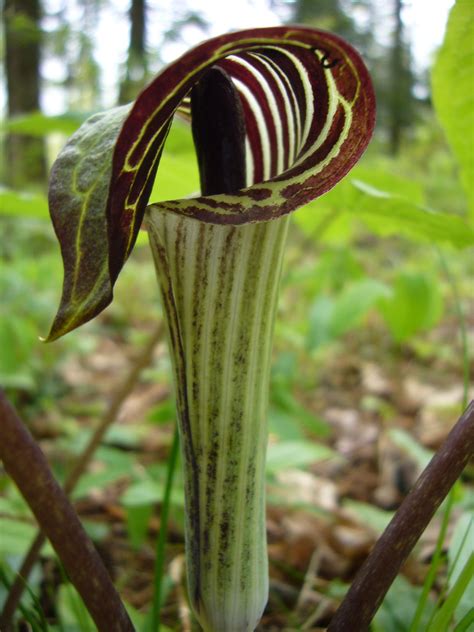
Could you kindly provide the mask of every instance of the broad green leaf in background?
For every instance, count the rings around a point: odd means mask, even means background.
[[[449,243],[459,248],[468,247],[474,245],[474,231],[460,217],[426,208],[415,202],[379,189],[359,180],[355,179],[351,182],[360,194],[351,210],[357,218],[362,219],[369,229],[382,236],[391,235],[403,235],[416,240],[432,243]]]
[[[38,534],[36,525],[33,521],[30,523],[23,520],[9,519],[3,518],[0,533],[0,562],[2,562],[2,557],[7,556],[23,556],[28,550],[34,537]],[[44,550],[44,554],[49,556],[54,555],[53,551],[49,543],[46,550]]]
[[[121,498],[121,502],[126,508],[141,506],[151,505],[162,502],[164,493],[165,486],[163,481],[157,481],[150,479],[146,479],[132,484],[128,488]],[[171,494],[172,504],[180,507],[184,506],[184,497],[182,489],[174,489]]]
[[[0,313],[0,381],[4,387],[17,388],[27,390],[34,388],[34,379],[32,374],[29,370],[29,363],[31,351],[31,346],[36,342],[38,337],[33,325],[34,324],[23,319],[14,319],[7,314]]]
[[[352,172],[351,183],[353,185],[358,181],[370,186],[373,190],[382,191],[391,196],[397,196],[416,204],[422,205],[425,204],[425,193],[423,185],[421,181],[405,177],[391,171],[388,166],[385,168],[380,168],[370,163],[357,165]]]
[[[296,399],[287,385],[280,383],[272,384],[271,395],[272,413],[270,423],[276,422],[276,427],[285,430],[290,423],[293,426],[296,433],[304,430],[318,437],[327,437],[330,433],[330,425],[322,419],[317,417]],[[282,438],[284,438],[277,430],[276,434]],[[275,424],[271,430],[275,432]]]
[[[422,189],[419,183],[395,176],[387,172],[376,171],[371,175],[369,170],[356,168],[353,173],[356,177],[342,181],[333,190],[307,205],[294,217],[294,221],[307,237],[318,242],[322,238],[331,241],[334,233],[337,241],[347,242],[355,221],[361,221],[373,233],[380,236],[402,235],[417,242],[442,244],[447,243],[458,248],[463,248],[474,245],[474,231],[460,216],[425,208]],[[337,217],[326,228],[320,219],[326,217]]]
[[[388,298],[383,298],[379,303],[378,307],[395,341],[400,343],[406,340],[416,333],[434,326],[440,319],[443,309],[443,303],[438,284],[434,279],[422,273],[402,271],[395,281],[392,296]]]
[[[270,434],[278,437],[282,441],[304,441],[305,438],[303,430],[299,423],[295,422],[295,417],[285,410],[271,405],[268,414],[269,430]]]
[[[270,445],[268,449],[267,462],[267,472],[271,474],[282,470],[294,468],[302,468],[316,462],[339,457],[339,455],[330,448],[321,444],[312,443],[305,441],[285,441]]]
[[[389,435],[396,445],[406,452],[416,463],[421,470],[426,467],[433,456],[433,452],[429,450],[416,441],[416,439],[409,433],[399,428],[394,428],[389,431]]]
[[[69,136],[77,130],[87,117],[84,113],[77,113],[69,112],[66,114],[55,116],[47,116],[39,112],[14,117],[7,120],[1,125],[3,129],[11,133],[26,134],[29,136],[45,136],[52,133],[60,133]]]
[[[350,499],[344,499],[342,504],[344,509],[354,517],[361,525],[365,526],[369,525],[372,530],[379,534],[381,534],[386,528],[395,513],[381,509],[373,505],[363,502]]]
[[[166,399],[155,407],[151,409],[147,417],[149,421],[155,424],[161,424],[168,423],[175,419],[176,414],[175,409],[176,404],[174,399],[170,397],[171,398]]]
[[[390,300],[392,294],[390,288],[382,282],[368,278],[362,278],[350,284],[334,299],[323,295],[318,297],[312,306],[308,320],[309,324],[307,339],[307,347],[310,351],[325,343],[331,342],[359,325],[370,310],[375,305],[382,299]]]
[[[459,163],[461,180],[467,194],[471,216],[474,220],[474,3],[470,0],[457,0],[450,13],[444,41],[437,58],[432,74],[432,86],[434,106],[440,121],[444,128],[452,148]]]
[[[331,331],[331,323],[334,310],[334,299],[323,295],[317,297],[310,310],[308,322],[308,331],[306,343],[307,350],[311,351],[322,345],[332,341],[333,337]]]
[[[388,298],[392,295],[389,287],[383,283],[374,279],[364,278],[348,286],[341,294],[335,303],[330,326],[332,335],[335,337],[342,335],[359,324],[370,309],[383,297]]]
[[[75,489],[73,495],[75,499],[84,497],[91,493],[93,490],[102,489],[107,485],[120,480],[126,479],[130,474],[134,460],[134,457],[132,453],[106,446],[102,446],[96,453],[98,467],[94,470],[90,471],[83,475]]]
[[[167,154],[171,154],[176,157],[181,156],[187,156],[192,155],[197,170],[197,163],[190,125],[175,117],[172,123],[169,134],[167,138],[165,148],[164,147],[163,159]]]
[[[308,204],[293,215],[292,221],[298,226],[309,240],[318,243],[322,241],[339,244],[347,244],[351,237],[354,229],[353,218],[346,213],[353,206],[354,193],[348,177],[339,183],[333,189],[316,200]]]
[[[0,187],[0,215],[21,216],[39,218],[44,219],[49,218],[48,203],[46,197],[40,194],[24,193],[12,190],[4,187]]]
[[[160,168],[157,173],[150,196],[150,202],[155,203],[160,201],[174,199],[198,194],[200,187],[199,175],[197,161],[190,126],[175,118],[172,124],[164,148],[160,164]]]
[[[143,505],[133,505],[125,507],[127,530],[130,543],[134,549],[138,549],[144,541],[147,533],[149,520],[153,512],[153,503]]]
[[[196,160],[194,153],[182,153],[165,152],[161,161],[161,167],[157,174],[152,192],[150,198],[152,202],[156,202],[170,199],[178,197],[186,197],[197,193],[200,188],[199,177]]]

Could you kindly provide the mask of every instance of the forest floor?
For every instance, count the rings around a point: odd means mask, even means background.
[[[375,327],[346,335],[335,348],[326,352],[312,388],[293,394],[306,410],[323,420],[328,431],[313,439],[338,453],[314,462],[277,467],[268,480],[267,530],[270,566],[270,599],[259,630],[321,630],[330,621],[344,592],[392,514],[400,504],[432,453],[439,447],[459,415],[463,392],[459,358],[449,353],[457,330],[456,323],[446,319],[428,334],[430,348],[437,348],[437,354],[416,354],[406,346],[394,350],[382,332]],[[145,369],[120,411],[116,422],[105,442],[106,450],[96,454],[75,496],[77,511],[96,537],[100,551],[125,601],[140,613],[147,610],[153,597],[154,543],[160,527],[160,503],[147,494],[145,471],[160,464],[154,479],[162,481],[173,432],[173,412],[167,380],[159,381],[152,369]],[[111,400],[136,358],[136,348],[116,335],[101,340],[90,353],[69,357],[61,369],[63,392],[54,411],[31,419],[31,427],[58,473],[67,468],[73,452],[78,450],[77,437],[93,428],[105,400]],[[164,624],[175,630],[194,630],[186,598],[182,498],[178,493],[171,513],[166,554],[167,561],[166,596],[162,614]],[[400,595],[406,586],[421,586],[426,576],[438,535],[441,515],[436,516],[402,569]],[[46,615],[55,618],[56,603],[53,597],[62,579],[50,558],[43,558],[42,569],[45,579],[40,600]],[[154,347],[152,366],[162,364],[167,352],[163,340]],[[75,441],[64,439],[64,419],[73,420]],[[448,548],[452,530],[462,509],[455,506],[444,547]],[[143,498],[130,501],[131,485]],[[443,570],[433,592],[441,590]],[[271,431],[270,442],[279,440]]]

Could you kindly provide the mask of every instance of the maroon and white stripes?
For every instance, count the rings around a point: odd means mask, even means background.
[[[241,102],[245,123],[245,186],[232,193],[205,195],[192,199],[165,201],[154,208],[213,224],[236,225],[272,220],[287,214],[329,190],[351,169],[366,148],[374,126],[375,102],[369,74],[357,52],[339,37],[316,29],[290,26],[234,32],[202,43],[165,68],[138,97],[131,108],[116,109],[91,118],[74,135],[59,156],[53,168],[49,197],[51,213],[61,245],[65,269],[65,279],[60,309],[49,339],[70,331],[97,314],[111,301],[113,285],[136,240],[172,119],[177,112],[190,119],[189,95],[194,87],[212,67],[220,67],[231,77]],[[89,167],[92,153],[100,168]]]

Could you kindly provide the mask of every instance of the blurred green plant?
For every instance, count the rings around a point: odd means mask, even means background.
[[[432,87],[435,110],[450,143],[460,168],[460,179],[467,195],[472,220],[474,220],[474,156],[472,148],[474,125],[474,109],[472,105],[472,78],[474,74],[474,57],[473,52],[474,30],[474,14],[471,0],[457,0],[450,13],[445,38],[436,60],[432,73]]]

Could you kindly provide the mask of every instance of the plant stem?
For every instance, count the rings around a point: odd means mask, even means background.
[[[161,507],[160,522],[160,528],[156,546],[156,551],[154,571],[154,592],[152,608],[151,627],[151,632],[159,632],[160,626],[160,612],[162,597],[162,590],[164,571],[166,538],[168,529],[168,524],[169,510],[171,502],[171,494],[179,449],[179,433],[176,425],[174,432],[173,441],[168,459],[167,474],[163,500]]]
[[[103,564],[101,559],[84,530],[72,506],[64,492],[54,478],[44,455],[0,389],[0,411],[2,426],[2,440],[0,444],[0,456],[7,471],[18,487],[62,562],[71,581],[81,596],[100,632],[132,632],[134,628]]]
[[[64,492],[69,495],[74,489],[96,450],[99,446],[108,428],[115,420],[123,404],[135,386],[143,369],[151,363],[153,352],[158,342],[163,336],[164,326],[161,321],[156,327],[142,351],[134,361],[123,381],[115,393],[100,419],[84,450],[74,465],[64,484]],[[11,625],[12,618],[17,608],[32,569],[37,560],[46,538],[40,530],[31,545],[23,561],[9,592],[0,617],[0,629],[6,631]]]
[[[474,454],[474,402],[473,400],[454,426],[441,447],[432,459],[400,507],[363,565],[328,628],[328,632],[363,632],[367,629],[381,602],[404,562],[436,511],[463,470],[468,461]]]

